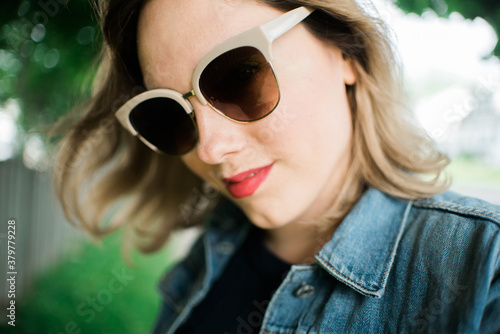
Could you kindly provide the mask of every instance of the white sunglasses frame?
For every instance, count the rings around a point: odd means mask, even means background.
[[[215,59],[221,55],[231,50],[241,47],[254,47],[262,53],[269,64],[274,58],[272,52],[272,42],[301,22],[315,10],[307,7],[298,7],[279,16],[273,20],[234,36],[220,44],[206,54],[197,65],[193,74],[192,81],[192,90],[186,94],[182,94],[177,91],[169,89],[152,89],[137,95],[129,100],[115,112],[115,116],[123,127],[146,144],[148,147],[157,152],[162,152],[158,148],[140,135],[134,128],[130,121],[129,114],[136,106],[143,102],[152,98],[162,97],[172,99],[181,105],[188,115],[193,116],[194,109],[188,99],[190,96],[195,96],[202,105],[208,105],[223,117],[239,123],[248,123],[252,122],[235,120],[229,117],[208,103],[201,91],[199,85],[199,79],[205,68]],[[276,106],[266,115],[258,119],[259,120],[271,114],[279,103],[279,98]],[[278,80],[275,74],[277,84]]]

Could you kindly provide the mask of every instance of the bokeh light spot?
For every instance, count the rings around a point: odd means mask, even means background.
[[[50,49],[45,55],[43,59],[43,65],[48,69],[54,68],[59,63],[60,59],[60,52],[56,49]]]
[[[33,58],[35,62],[40,63],[42,62],[47,51],[47,47],[43,42],[42,44],[38,44],[35,48],[34,55],[33,53]]]
[[[28,58],[31,54],[33,52],[34,44],[33,46],[33,41],[29,40],[27,40],[23,42],[20,48],[20,55],[25,58]]]
[[[29,12],[30,8],[30,2],[28,1],[23,1],[19,7],[18,6],[18,11],[17,13],[19,17],[23,17],[24,16]]]
[[[91,26],[84,26],[78,33],[77,38],[77,42],[82,45],[87,45],[93,42],[95,34],[95,28]]]
[[[36,24],[33,28],[31,32],[31,37],[33,41],[38,42],[42,41],[44,38],[46,34],[46,30],[44,25],[42,24]]]

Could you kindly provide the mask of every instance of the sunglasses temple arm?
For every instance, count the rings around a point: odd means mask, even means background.
[[[271,21],[262,25],[261,28],[267,39],[271,43],[277,38],[288,31],[303,20],[315,10],[310,8],[304,7],[300,7],[286,13]]]

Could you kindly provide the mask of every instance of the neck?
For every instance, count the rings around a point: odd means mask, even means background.
[[[314,255],[322,248],[324,244],[330,240],[338,225],[333,223],[332,226],[325,227],[320,225],[303,222],[297,222],[282,227],[270,230],[266,230],[264,236],[264,243],[269,250],[279,258],[284,261],[291,264],[306,264],[315,262]]]
[[[264,242],[268,249],[278,257],[287,262],[293,264],[306,264],[315,262],[314,256],[332,237],[343,218],[343,213],[339,213],[338,217],[332,217],[328,214],[338,199],[340,189],[345,181],[350,159],[350,155],[346,153],[331,172],[331,176],[310,206],[302,215],[289,223],[276,228],[265,230]]]

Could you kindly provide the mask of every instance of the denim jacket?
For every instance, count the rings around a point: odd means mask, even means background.
[[[267,305],[260,306],[261,312],[244,320],[250,322],[257,316],[263,317],[260,334],[309,333],[500,333],[500,208],[480,200],[461,196],[451,192],[429,199],[401,201],[372,188],[366,192],[345,218],[332,237],[315,256],[315,264],[293,265]],[[194,306],[202,300],[246,236],[250,223],[239,209],[228,202],[219,207],[207,221],[205,231],[195,243],[187,257],[166,274],[159,285],[163,305],[153,332],[172,334],[189,315]],[[239,333],[246,333],[243,321]]]

